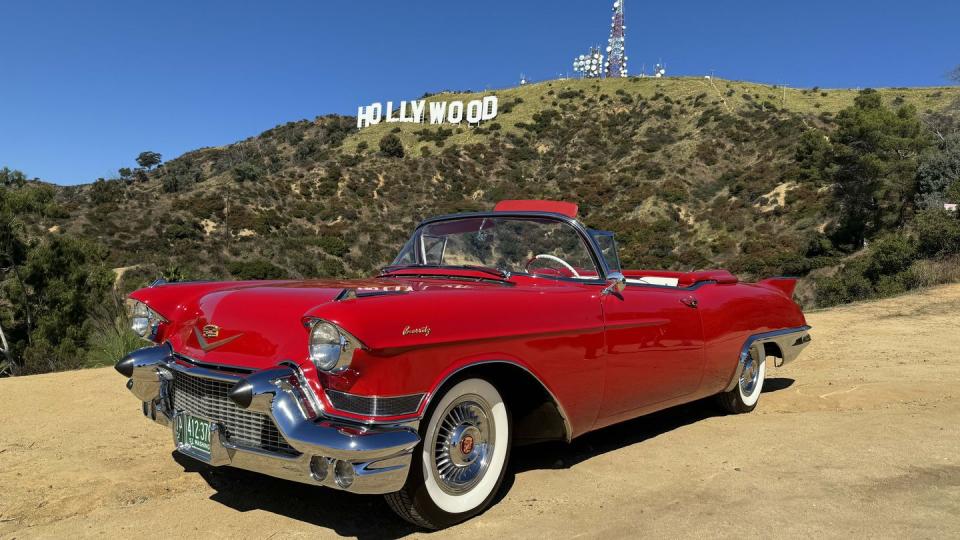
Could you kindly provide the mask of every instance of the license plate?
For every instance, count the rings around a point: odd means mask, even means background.
[[[210,445],[211,433],[210,422],[190,415],[182,413],[176,416],[176,438],[179,446],[184,450],[190,450],[192,454],[200,454],[200,457],[209,460],[211,448]]]

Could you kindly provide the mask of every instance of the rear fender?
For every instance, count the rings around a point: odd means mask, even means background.
[[[757,284],[762,286],[782,292],[787,297],[792,299],[797,282],[797,278],[775,277],[762,280]]]

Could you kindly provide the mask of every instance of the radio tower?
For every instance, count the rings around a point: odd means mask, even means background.
[[[625,54],[625,44],[624,5],[624,0],[615,0],[613,7],[613,12],[610,37],[607,49],[606,76],[609,78],[627,77],[627,62],[628,58]]]

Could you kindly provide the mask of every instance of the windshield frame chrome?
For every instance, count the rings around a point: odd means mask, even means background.
[[[592,260],[598,271],[598,277],[594,279],[582,279],[534,274],[522,272],[508,272],[507,275],[520,275],[590,284],[606,284],[605,276],[611,272],[602,255],[602,251],[589,231],[589,229],[576,219],[559,213],[536,211],[486,211],[482,212],[467,212],[450,214],[432,217],[424,220],[419,223],[410,238],[414,239],[423,227],[440,222],[462,219],[513,218],[528,218],[548,219],[564,223],[572,227],[586,245]],[[403,266],[415,268],[421,264],[410,265],[402,264],[396,266]],[[417,256],[422,260],[422,254],[418,251]],[[419,250],[419,244],[415,249]],[[390,266],[394,266],[393,262]]]

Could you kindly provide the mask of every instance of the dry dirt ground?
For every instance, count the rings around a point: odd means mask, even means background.
[[[809,314],[814,340],[797,363],[769,373],[758,410],[749,415],[721,416],[709,400],[674,409],[581,437],[571,445],[551,444],[516,451],[502,498],[485,514],[433,537],[742,537],[852,536],[889,537],[959,537],[960,527],[960,285],[872,303],[848,306]],[[212,470],[173,455],[169,431],[145,421],[119,375],[108,368],[0,381],[0,538],[105,537],[161,538],[399,536],[424,534],[394,517],[382,499],[326,491],[237,471]]]

